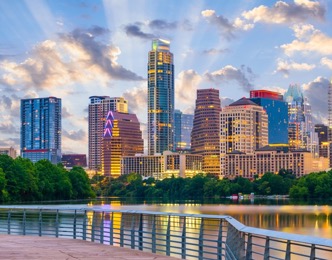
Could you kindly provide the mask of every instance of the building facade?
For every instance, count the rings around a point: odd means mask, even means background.
[[[48,97],[46,98],[22,99],[21,102],[21,155],[23,158],[27,158],[34,162],[44,159],[50,160],[53,164],[61,163],[61,99],[54,97]]]
[[[143,153],[144,148],[143,145],[142,133],[140,129],[140,124],[135,114],[131,114],[109,111],[108,115],[107,115],[104,129],[102,151],[102,173],[107,176],[118,177],[121,175],[121,158],[124,156],[132,156]]]
[[[7,155],[13,158],[14,160],[17,156],[16,150],[12,147],[7,147],[9,148],[0,148],[0,154],[5,155]]]
[[[84,168],[87,167],[87,161],[86,154],[62,154],[62,162],[63,166],[67,168],[71,168],[75,166],[79,166]]]
[[[249,99],[243,98],[235,102],[224,108],[220,114],[220,121],[221,125],[220,134],[220,140],[221,172],[223,176],[229,174],[224,166],[225,164],[226,155],[234,151],[237,151],[245,153],[252,153],[256,150],[264,146],[268,145],[268,117],[264,109]]]
[[[327,126],[323,124],[316,124],[315,127],[315,131],[318,135],[319,149],[319,157],[329,158],[328,157],[329,144],[328,139],[328,126]]]
[[[264,108],[268,116],[268,144],[288,144],[288,103],[283,100],[283,96],[277,92],[270,91],[264,90],[254,90],[250,92],[250,100]]]
[[[191,148],[191,134],[193,126],[193,120],[194,116],[190,114],[185,114],[183,113],[179,110],[175,110],[174,113],[174,150],[177,151],[189,151]]]
[[[127,100],[121,97],[97,96],[91,96],[89,105],[88,110],[88,134],[89,138],[88,143],[88,148],[89,152],[88,157],[88,163],[89,169],[97,171],[101,170],[101,164],[102,146],[104,127],[107,115],[109,111],[115,111],[124,113],[128,113],[128,105]]]
[[[155,39],[152,43],[152,49],[148,55],[148,154],[153,155],[157,153],[161,153],[168,150],[173,150],[174,140],[173,142],[174,116],[174,74],[173,55],[170,51],[170,42],[162,39]]]
[[[194,115],[193,127],[191,135],[191,148],[192,154],[198,154],[202,156],[202,170],[207,173],[211,173],[217,176],[220,176],[220,122],[221,102],[219,96],[219,90],[215,89],[199,89],[197,92],[197,96]]]
[[[122,174],[126,174],[135,173],[142,175],[144,177],[153,177],[157,179],[171,178],[172,176],[177,177],[191,177],[199,173],[202,173],[202,156],[198,155],[178,153],[167,151],[160,155],[152,155],[144,156],[146,155],[126,156],[122,157],[121,168]]]
[[[291,171],[298,177],[311,173],[313,169],[313,159],[311,154],[307,151],[297,151],[289,152],[277,149],[273,150],[266,150],[262,149],[261,151],[256,151],[253,153],[248,154],[235,151],[226,155],[225,166],[225,171],[228,177],[233,178],[241,176],[241,177],[246,178],[253,179],[256,175],[259,177],[268,172],[277,173],[282,169],[289,170]]]

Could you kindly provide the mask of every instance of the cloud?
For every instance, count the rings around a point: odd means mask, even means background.
[[[332,69],[332,60],[327,58],[328,57],[323,57],[320,62],[322,65],[326,66],[330,69]]]
[[[188,107],[193,104],[195,103],[196,96],[196,92],[199,86],[203,79],[201,75],[200,75],[194,70],[186,70],[180,72],[175,80],[175,99],[177,104],[181,104],[181,106],[185,106]]]
[[[150,40],[154,38],[159,38],[156,35],[148,33],[144,33],[141,29],[137,24],[133,24],[125,26],[125,31],[127,35],[127,36],[134,37],[135,37],[146,40]]]
[[[139,86],[129,90],[126,90],[123,95],[123,96],[128,102],[128,104],[129,112],[138,115],[142,115],[142,114],[146,115],[147,111],[146,112],[147,104],[147,82],[143,83]],[[141,123],[142,122],[142,118],[140,118]]]
[[[119,80],[136,81],[144,79],[117,63],[117,58],[121,52],[118,47],[111,45],[106,45],[100,38],[109,33],[107,29],[96,26],[88,29],[76,29],[70,33],[62,34],[55,40],[47,40],[36,45],[28,54],[29,57],[25,60],[17,63],[9,60],[0,61],[0,83],[13,87],[29,87],[39,90],[44,89],[57,88],[70,85],[77,83],[98,81],[106,86],[110,80]]]
[[[221,102],[221,107],[223,107],[227,106],[232,103],[236,101],[232,99],[227,97],[222,97],[220,98]]]
[[[240,69],[234,67],[230,65],[228,65],[219,70],[209,73],[210,72],[206,72],[204,75],[205,79],[216,84],[219,84],[225,82],[232,81],[236,81],[245,91],[249,91],[253,89],[253,84],[250,82],[256,77],[255,75],[249,67],[245,67],[243,64]]]
[[[226,39],[230,39],[234,38],[234,32],[236,29],[236,27],[226,18],[221,15],[218,16],[215,11],[216,10],[205,10],[201,12],[201,15],[210,23],[216,26],[220,33],[226,37]]]
[[[168,22],[164,20],[158,19],[150,21],[149,20],[148,26],[149,24],[149,27],[155,30],[169,30],[176,29],[178,27],[178,23],[176,22]]]
[[[279,72],[284,74],[287,77],[289,74],[291,70],[300,71],[309,71],[315,68],[316,66],[313,64],[301,63],[297,63],[291,60],[290,61],[279,59],[278,58],[277,64],[277,68],[275,72]]]
[[[315,1],[305,0],[294,0],[293,4],[282,1],[278,1],[271,7],[261,5],[248,11],[242,12],[242,17],[247,20],[254,23],[263,22],[261,23],[280,24],[288,24],[301,23],[305,22],[310,19],[315,20],[322,21],[324,20],[326,11],[324,6],[322,6],[319,2]]]
[[[1,123],[0,124],[0,130],[2,134],[11,134],[11,135],[15,134],[19,134],[19,131],[17,127],[11,122],[3,122]]]
[[[68,131],[64,129],[62,131],[62,136],[66,138],[70,139],[74,141],[81,141],[85,140],[87,135],[86,136],[86,132],[81,129],[80,129],[77,131],[72,130]]]
[[[312,112],[317,121],[327,123],[328,111],[328,101],[327,97],[330,85],[331,84],[329,80],[323,77],[318,77],[312,81],[308,83],[303,85],[304,92],[304,96],[307,97],[312,108]]]
[[[226,53],[230,51],[227,49],[222,49],[210,48],[212,49],[203,50],[203,52],[201,53],[208,55],[216,55]]]
[[[70,113],[69,113],[68,109],[66,107],[62,107],[62,115],[61,113],[63,119],[64,118],[68,118],[74,116]]]
[[[292,26],[296,39],[290,43],[281,45],[281,50],[282,48],[286,55],[291,56],[295,53],[298,52],[305,54],[307,54],[311,52],[315,52],[319,54],[326,55],[332,55],[332,38],[326,35],[319,30],[314,28],[312,25],[305,24],[296,25]]]

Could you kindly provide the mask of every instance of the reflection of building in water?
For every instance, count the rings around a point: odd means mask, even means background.
[[[173,176],[176,177],[191,177],[199,173],[202,173],[202,156],[200,155],[187,154],[175,153],[169,151],[165,151],[162,155],[152,155],[144,156],[146,155],[126,156],[122,157],[121,164],[121,173],[124,174],[136,173],[141,175],[145,177],[153,177],[157,179],[162,179]]]

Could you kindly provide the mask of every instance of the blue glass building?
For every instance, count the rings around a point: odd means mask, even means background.
[[[182,111],[176,109],[175,111],[174,109],[174,150],[179,151],[186,151],[191,149],[191,131],[192,133],[194,115],[190,114],[185,114],[181,112]]]
[[[23,158],[27,158],[34,162],[44,159],[48,160],[55,164],[61,162],[61,99],[54,97],[48,97],[46,98],[24,99],[21,100],[21,155]]]
[[[148,151],[149,155],[153,155],[157,153],[162,153],[168,150],[174,150],[173,146],[174,112],[174,74],[173,55],[170,51],[170,42],[160,39],[155,39],[152,43],[152,49],[149,53],[148,58]]]
[[[269,91],[265,90],[255,90],[250,92],[250,100],[264,108],[268,116],[268,144],[279,144],[288,145],[288,104],[283,100],[283,96],[276,92]]]

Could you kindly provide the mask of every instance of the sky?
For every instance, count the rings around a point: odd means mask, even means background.
[[[62,153],[88,153],[88,105],[90,96],[105,95],[112,97],[123,96],[128,100],[129,112],[137,114],[146,137],[147,107],[147,59],[153,38],[161,38],[171,41],[171,51],[174,55],[175,79],[175,108],[187,113],[193,113],[197,88],[218,88],[223,107],[243,97],[249,97],[249,90],[265,89],[284,93],[290,84],[299,84],[312,107],[316,122],[327,123],[327,93],[332,71],[332,0],[285,0],[281,1],[257,0],[153,0],[102,0],[78,1],[56,0],[13,0],[0,2],[0,147],[14,146],[18,151],[20,147],[20,99],[54,96],[62,99]]]

